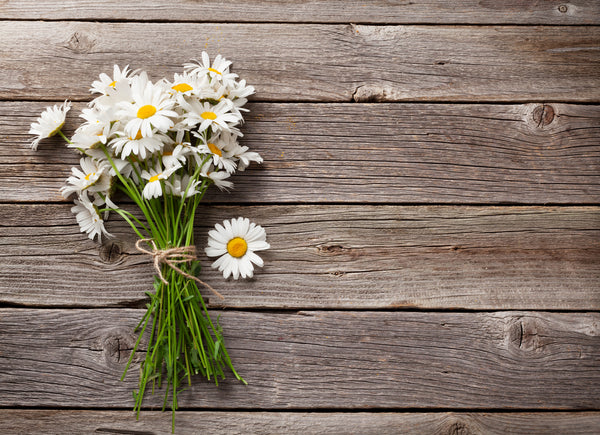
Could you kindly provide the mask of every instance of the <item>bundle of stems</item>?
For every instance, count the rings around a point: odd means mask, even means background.
[[[196,276],[200,271],[199,261],[193,260],[177,265],[183,274],[166,264],[161,264],[161,274],[154,277],[154,293],[146,292],[151,301],[146,305],[147,311],[135,329],[139,334],[121,380],[125,378],[146,332],[150,334],[145,359],[141,364],[138,390],[133,392],[135,403],[134,409],[138,417],[145,393],[150,390],[152,394],[166,384],[164,391],[163,410],[168,406],[172,409],[172,423],[174,428],[176,411],[178,407],[177,394],[186,385],[191,385],[191,375],[200,375],[218,384],[220,379],[225,379],[224,369],[228,367],[239,381],[246,383],[234,368],[226,349],[219,321],[213,322],[196,281],[184,275]],[[121,175],[108,150],[104,150],[120,182],[116,186],[135,203],[144,215],[143,221],[122,208],[98,210],[118,212],[142,240],[150,239],[157,251],[164,251],[179,247],[190,247],[194,245],[194,220],[197,208],[211,183],[209,179],[203,179],[197,190],[198,194],[187,197],[187,190],[201,178],[199,168],[192,176],[183,196],[165,194],[159,198],[146,199],[135,184]]]

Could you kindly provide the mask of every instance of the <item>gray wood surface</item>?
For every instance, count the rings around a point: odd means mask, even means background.
[[[206,292],[212,304],[241,308],[367,308],[568,309],[600,309],[600,207],[558,207],[338,206],[316,205],[312,206],[212,206],[202,208],[197,219],[196,242],[201,251],[202,277],[225,296],[224,302]],[[68,205],[5,205],[0,206],[1,237],[0,242],[0,302],[36,306],[143,306],[146,300],[145,291],[151,290],[153,270],[150,258],[136,251],[134,234],[116,214],[106,225],[115,237],[99,245],[81,233]],[[261,254],[266,264],[252,280],[225,281],[218,272],[209,267],[211,260],[203,255],[208,229],[217,223],[241,215],[265,226],[272,249]]]
[[[207,201],[248,203],[323,202],[405,203],[531,203],[600,204],[600,105],[542,104],[490,105],[486,104],[366,104],[252,103],[246,119],[243,143],[260,152],[266,162],[234,177],[235,189],[229,194],[208,195]],[[32,139],[27,133],[30,124],[48,104],[43,102],[0,102],[0,184],[0,201],[64,201],[58,192],[79,157],[58,139],[43,142],[36,153],[26,146]],[[70,114],[68,132],[81,123],[78,115],[84,104],[77,104]]]
[[[499,312],[489,313],[454,313],[326,311],[300,311],[296,313],[270,313],[223,311],[220,318],[229,351],[238,371],[249,383],[245,386],[231,377],[218,386],[197,380],[178,396],[179,406],[218,409],[327,409],[410,408],[543,409],[566,410],[598,409],[600,381],[600,313]],[[134,340],[132,329],[143,314],[142,310],[120,309],[54,310],[0,309],[0,365],[0,406],[88,407],[121,408],[134,405],[131,391],[137,384],[136,365],[123,383],[118,380]],[[162,405],[162,394],[158,394],[145,401],[147,407]]]
[[[596,435],[600,426],[600,412],[533,412],[523,413],[517,412],[493,413],[431,412],[427,413],[357,412],[332,413],[326,412],[240,412],[179,411],[176,418],[177,433],[187,434],[223,434],[234,435],[311,434],[346,435],[350,433],[380,435],[411,435],[484,434],[495,435],[516,434],[531,435],[535,434]],[[7,434],[24,434],[66,435],[88,433],[113,433],[125,435],[171,435],[171,417],[169,412],[143,411],[139,421],[135,421],[131,411],[50,410],[0,410],[0,432]]]
[[[231,0],[217,3],[205,0],[188,1],[174,0],[166,4],[158,0],[144,0],[142,14],[138,3],[130,0],[126,1],[109,0],[105,1],[7,0],[0,4],[0,19],[54,19],[123,20],[146,21],[150,20],[171,21],[183,21],[270,22],[303,23],[308,22],[331,23],[407,23],[444,24],[455,23],[478,24],[600,24],[600,7],[595,0],[572,0],[567,3],[543,2],[534,2],[527,0],[498,1],[490,0],[485,1],[465,0],[458,2],[450,2],[443,0],[424,0],[417,2],[405,1],[391,2],[383,0],[356,1],[345,0],[342,5],[334,0],[281,0],[265,2],[246,0]]]
[[[600,62],[600,28],[594,26],[544,27],[522,26],[408,26],[252,24],[120,23],[4,21],[0,27],[0,57],[3,61],[0,71],[0,99],[88,99],[87,89],[100,72],[111,68],[114,63],[149,70],[156,79],[179,71],[182,63],[199,56],[203,49],[214,55],[220,53],[234,61],[234,69],[258,89],[256,99],[274,101],[441,101],[559,101],[600,102],[600,89],[597,85]]]

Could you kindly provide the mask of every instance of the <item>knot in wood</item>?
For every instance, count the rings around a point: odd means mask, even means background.
[[[94,40],[91,36],[86,33],[79,30],[73,32],[71,38],[67,42],[66,47],[72,51],[78,53],[90,53],[95,44]]]
[[[568,6],[564,4],[560,5],[559,4],[558,11],[562,13],[566,13],[568,10]]]
[[[130,335],[120,330],[113,330],[104,338],[102,345],[106,361],[110,365],[120,365],[126,363],[129,359],[135,343],[135,339]]]
[[[122,257],[122,251],[120,246],[116,243],[112,241],[108,241],[107,243],[103,244],[100,248],[99,255],[101,260],[106,263],[115,263],[119,261]]]
[[[532,115],[534,122],[538,128],[542,128],[552,123],[555,117],[555,113],[553,107],[549,105],[545,104],[536,107],[533,111]]]
[[[471,434],[471,432],[467,425],[464,422],[460,421],[454,421],[456,422],[452,423],[448,429],[448,434],[451,435],[467,435]]]

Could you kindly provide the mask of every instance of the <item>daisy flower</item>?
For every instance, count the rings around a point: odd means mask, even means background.
[[[161,150],[163,146],[162,137],[161,135],[155,135],[151,137],[143,137],[141,131],[138,131],[135,136],[127,135],[123,132],[119,132],[117,137],[110,142],[110,146],[114,148],[115,152],[123,158],[126,158],[132,154],[138,156],[142,159],[146,159],[146,156]]]
[[[128,76],[131,72],[128,67],[128,65],[121,70],[118,65],[114,65],[113,70],[113,76],[112,78],[105,73],[101,73],[99,76],[100,80],[97,80],[92,83],[92,88],[90,88],[90,93],[98,93],[106,95],[115,90],[117,83],[124,82],[129,84],[130,80]]]
[[[195,126],[199,124],[198,131],[201,132],[211,127],[213,132],[217,132],[221,130],[232,131],[231,127],[239,122],[242,118],[239,114],[230,112],[233,104],[230,100],[224,99],[215,106],[207,102],[203,103],[198,101],[185,101],[180,98],[179,103],[187,112],[183,116],[185,121],[188,126]]]
[[[177,174],[175,174],[171,177],[171,181],[166,181],[167,192],[173,195],[188,198],[196,194],[200,193],[200,191],[196,189],[202,182],[199,180],[190,180],[190,174],[185,174],[181,176]]]
[[[237,170],[244,171],[250,164],[251,162],[255,162],[260,164],[263,163],[263,159],[258,152],[248,151],[250,149],[246,146],[241,146],[237,143],[236,146],[232,153],[235,157],[239,159]]]
[[[264,264],[262,259],[254,252],[269,249],[270,245],[266,241],[266,233],[262,227],[251,222],[246,218],[239,217],[238,219],[227,220],[223,221],[223,225],[216,224],[214,230],[209,231],[208,245],[205,249],[206,255],[210,257],[219,257],[211,266],[223,273],[224,279],[233,274],[233,279],[253,277],[253,263],[261,268]]]
[[[192,73],[200,76],[204,75],[208,75],[212,80],[215,79],[225,84],[233,84],[238,76],[239,75],[229,72],[229,67],[232,62],[227,60],[220,55],[217,55],[211,65],[208,53],[203,51],[201,56],[203,61],[194,60],[195,63],[184,63],[184,69],[188,70]]]
[[[163,195],[161,180],[165,180],[174,172],[181,167],[180,165],[164,170],[158,164],[156,167],[150,170],[150,172],[144,170],[141,174],[142,179],[148,180],[148,181],[143,190],[142,194],[144,198],[148,199],[156,198]]]
[[[129,118],[125,126],[125,132],[130,136],[134,136],[141,132],[142,137],[149,137],[153,135],[153,128],[161,132],[165,132],[175,124],[171,118],[179,117],[177,113],[171,109],[175,103],[169,93],[165,92],[163,85],[159,84],[153,84],[148,80],[146,75],[142,73],[132,79],[132,95],[133,103],[120,103],[121,111],[117,114]]]
[[[194,95],[198,96],[199,94],[204,93],[208,85],[208,79],[205,77],[200,77],[189,73],[179,74],[175,73],[173,82],[167,84],[171,93],[179,95],[188,96]]]
[[[232,160],[233,153],[227,150],[226,145],[228,144],[227,140],[221,140],[221,135],[213,139],[207,140],[204,136],[193,132],[194,136],[198,137],[202,141],[197,148],[197,152],[210,155],[214,166],[226,170],[229,174],[234,173],[237,165],[233,159]]]
[[[37,122],[31,124],[29,134],[37,135],[38,137],[31,142],[31,147],[33,150],[37,150],[38,144],[42,139],[51,137],[58,133],[63,126],[65,122],[67,112],[71,109],[71,104],[69,101],[65,101],[61,106],[55,105],[52,107],[47,107],[41,115],[36,121]]]
[[[231,174],[225,171],[214,171],[214,168],[211,162],[207,162],[202,166],[200,174],[201,177],[208,179],[214,183],[221,191],[229,189],[233,187],[233,182],[226,180]]]
[[[85,194],[84,196],[80,196],[79,200],[74,200],[75,206],[71,208],[72,213],[76,215],[76,219],[80,227],[81,232],[87,233],[88,237],[93,240],[97,235],[100,242],[102,234],[108,236],[112,236],[106,230],[102,219],[94,202],[93,204]]]
[[[106,162],[99,162],[93,159],[87,157],[80,159],[80,165],[82,170],[76,167],[72,167],[72,175],[67,180],[68,185],[61,188],[60,191],[63,197],[67,198],[73,193],[81,194],[83,190],[98,191],[105,191],[109,189],[110,185],[110,177],[107,172],[108,166]]]
[[[162,162],[165,168],[170,168],[175,166],[180,167],[186,162],[186,158],[190,153],[189,148],[182,145],[178,145],[172,149],[164,148],[162,155]]]

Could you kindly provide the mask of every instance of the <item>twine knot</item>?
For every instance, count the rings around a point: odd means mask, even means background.
[[[209,285],[203,281],[196,277],[187,273],[178,267],[176,264],[189,263],[197,259],[196,250],[195,246],[191,245],[182,247],[176,247],[165,249],[158,249],[153,239],[147,238],[138,240],[135,245],[137,250],[153,257],[154,267],[157,272],[159,278],[164,284],[169,284],[167,280],[163,276],[160,265],[165,264],[184,277],[194,280],[210,290],[219,298],[224,299],[222,295]],[[142,242],[152,246],[152,251],[147,250],[141,246]]]

